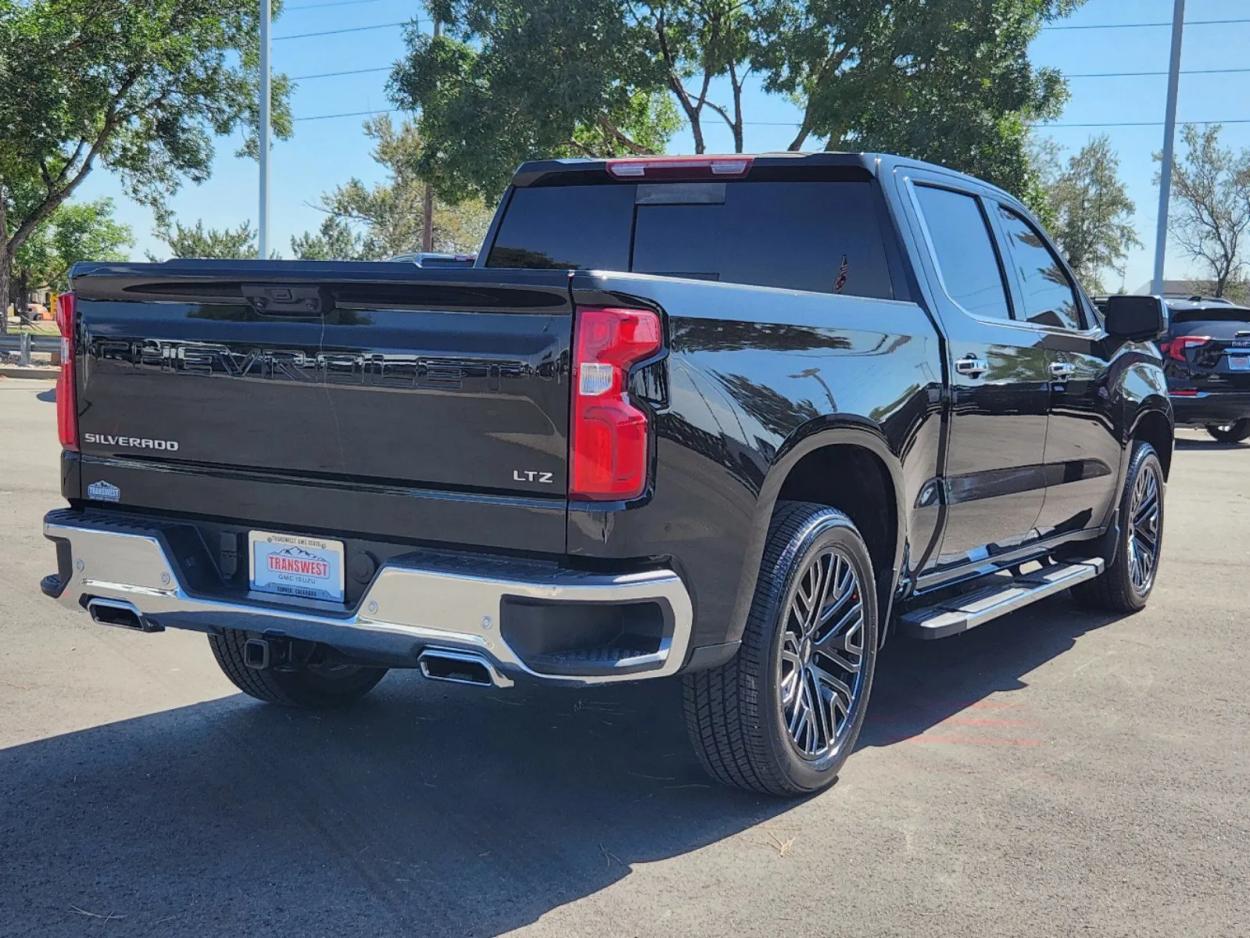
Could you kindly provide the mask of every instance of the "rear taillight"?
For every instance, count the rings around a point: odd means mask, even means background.
[[[574,342],[569,497],[603,502],[637,498],[646,490],[648,463],[648,415],[630,402],[626,386],[630,366],[656,353],[662,348],[661,327],[659,316],[650,310],[582,307],[577,309]]]
[[[59,296],[57,301],[56,320],[61,336],[61,346],[60,351],[61,363],[56,385],[56,407],[59,439],[63,449],[77,450],[79,446],[75,378],[75,294],[67,292]]]
[[[1176,361],[1185,362],[1186,358],[1185,352],[1187,348],[1202,346],[1210,341],[1210,337],[1204,336],[1183,336],[1160,343],[1160,349],[1164,355]]]
[[[753,156],[734,156],[662,157],[651,157],[612,159],[607,161],[606,166],[608,173],[618,178],[648,178],[652,179],[740,177],[746,175],[752,166]]]

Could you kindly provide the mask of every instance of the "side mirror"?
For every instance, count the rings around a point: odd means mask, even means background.
[[[1107,299],[1104,309],[1106,332],[1117,339],[1143,341],[1152,340],[1166,333],[1169,324],[1166,306],[1161,297],[1145,295],[1114,295]]]

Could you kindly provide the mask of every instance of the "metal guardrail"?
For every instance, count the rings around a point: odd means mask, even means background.
[[[31,364],[31,351],[51,352],[59,350],[60,344],[60,336],[35,335],[28,333],[20,333],[8,335],[0,335],[0,351],[16,350],[19,354],[19,364],[25,366]]]
[[[54,351],[60,348],[60,336],[24,334],[12,334],[0,335],[0,350],[13,351],[20,351],[23,346],[23,340],[28,338],[31,350],[40,351]]]

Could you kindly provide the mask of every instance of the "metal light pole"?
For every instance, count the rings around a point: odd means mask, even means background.
[[[423,220],[422,251],[428,253],[433,251],[433,234],[434,194],[432,185],[427,181],[424,192],[423,203],[423,210],[424,216]],[[436,17],[433,21],[433,38],[439,38],[441,31],[441,24]]]
[[[1161,165],[1159,201],[1152,293],[1159,294],[1163,293],[1164,277],[1164,260],[1166,251],[1167,231],[1173,159],[1176,114],[1183,29],[1185,0],[1174,0],[1174,9],[1171,38],[1171,47],[1165,121],[1165,129]]]
[[[257,253],[259,259],[266,259],[269,253],[269,178],[271,85],[270,50],[271,0],[260,0],[260,67],[259,100],[259,194]]]

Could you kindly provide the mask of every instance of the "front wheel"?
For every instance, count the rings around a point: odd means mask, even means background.
[[[686,720],[692,741],[707,772],[724,783],[769,794],[794,796],[814,792],[830,785],[853,748],[862,726],[876,662],[879,626],[871,557],[861,536],[846,514],[829,507],[812,503],[780,502],[771,524],[749,617],[737,656],[722,667],[687,675],[684,687]]]
[[[1212,438],[1221,443],[1241,443],[1250,437],[1250,419],[1241,419],[1228,424],[1213,425],[1207,425],[1206,430]]]
[[[386,673],[386,669],[345,664],[326,658],[316,650],[297,664],[256,670],[245,665],[244,646],[249,636],[243,631],[226,629],[219,634],[209,634],[208,639],[218,665],[229,680],[242,691],[255,698],[270,703],[312,709],[338,708],[356,702],[375,686]]]
[[[1138,442],[1135,446],[1121,497],[1119,511],[1119,537],[1113,557],[1102,575],[1075,588],[1074,595],[1087,606],[1114,612],[1137,612],[1145,606],[1156,580],[1162,545],[1165,485],[1162,466],[1154,448],[1146,442]]]

